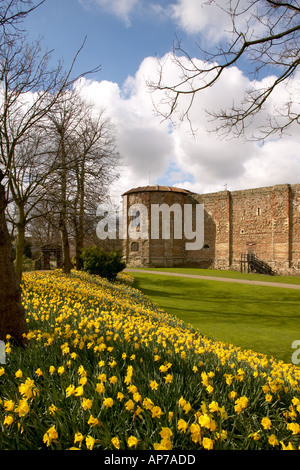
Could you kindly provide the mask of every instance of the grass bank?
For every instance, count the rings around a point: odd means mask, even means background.
[[[298,449],[300,445],[300,369],[265,356],[220,342],[214,342],[180,320],[162,310],[147,297],[130,285],[131,277],[112,283],[97,277],[75,272],[66,277],[60,271],[24,274],[23,301],[27,314],[29,345],[24,351],[14,347],[7,338],[6,348],[7,360],[0,368],[0,450],[51,450],[66,449],[89,450],[188,450],[273,450]]]
[[[240,347],[250,349],[289,362],[294,351],[291,346],[294,340],[300,340],[300,290],[270,287],[254,285],[219,282],[186,278],[172,277],[134,272],[135,286],[148,296],[163,309],[199,329],[202,334],[210,336],[215,340],[228,342]],[[261,276],[255,276],[256,280],[260,280]],[[262,276],[265,281],[266,276]]]

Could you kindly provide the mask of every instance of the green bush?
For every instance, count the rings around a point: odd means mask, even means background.
[[[111,280],[115,278],[119,272],[123,270],[127,266],[122,260],[122,254],[118,251],[107,252],[104,250],[96,246],[90,246],[83,250],[81,257],[83,264],[83,270],[90,274],[94,274]]]

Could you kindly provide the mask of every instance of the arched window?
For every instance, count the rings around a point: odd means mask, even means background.
[[[131,245],[131,252],[138,252],[139,250],[139,243],[137,242],[132,242]]]

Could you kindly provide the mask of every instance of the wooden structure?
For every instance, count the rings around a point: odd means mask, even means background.
[[[58,244],[47,244],[42,246],[41,267],[42,270],[50,270],[51,268],[51,264],[50,262],[52,257],[56,258],[57,269],[62,267],[62,249],[60,245]]]

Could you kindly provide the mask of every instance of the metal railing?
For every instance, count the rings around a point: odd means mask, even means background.
[[[263,274],[271,275],[275,275],[275,273],[271,267],[266,263],[260,259],[258,258],[253,254],[241,254],[241,272],[257,272]]]

